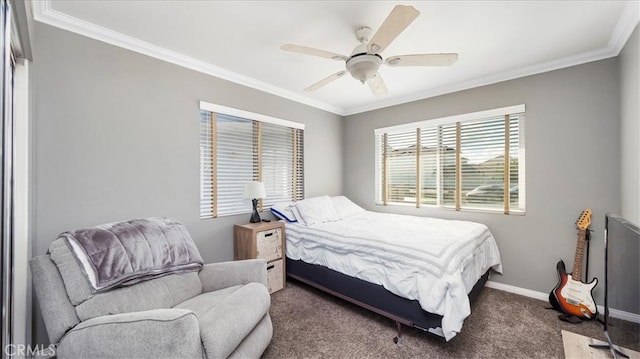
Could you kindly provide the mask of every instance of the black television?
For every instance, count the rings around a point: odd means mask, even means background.
[[[605,270],[604,283],[605,287],[604,310],[604,332],[608,345],[592,345],[592,346],[610,350],[614,358],[629,357],[624,348],[630,345],[640,343],[640,324],[625,322],[618,318],[622,318],[631,320],[640,318],[640,229],[634,224],[616,214],[607,213],[605,217],[605,230],[604,234],[605,246]]]

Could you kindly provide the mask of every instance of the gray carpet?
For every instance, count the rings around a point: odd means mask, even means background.
[[[472,305],[472,315],[466,319],[461,333],[447,343],[439,337],[414,329],[403,328],[403,339],[400,345],[395,345],[392,340],[396,333],[395,324],[391,320],[375,314],[298,282],[288,281],[286,288],[272,295],[271,313],[274,329],[272,341],[262,358],[507,358],[564,358],[561,329],[603,340],[602,323],[591,321],[575,324],[559,321],[557,311],[544,309],[550,305],[546,302],[485,287],[478,300]],[[638,325],[625,322],[619,324],[628,333],[622,345],[640,351],[640,341]]]

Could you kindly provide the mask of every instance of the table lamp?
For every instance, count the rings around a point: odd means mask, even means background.
[[[245,183],[244,192],[244,199],[252,199],[253,208],[253,212],[250,221],[252,223],[256,223],[261,221],[257,208],[258,199],[266,198],[266,193],[264,184],[261,182],[255,181]]]

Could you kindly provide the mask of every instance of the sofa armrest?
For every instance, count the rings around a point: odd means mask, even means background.
[[[199,277],[202,284],[203,292],[208,292],[233,286],[246,284],[252,282],[257,282],[267,286],[267,277],[266,260],[262,259],[252,259],[248,260],[244,260],[205,264],[199,273]]]
[[[64,358],[87,358],[91,357],[100,358],[202,358],[202,346],[198,318],[192,311],[184,309],[159,309],[146,311],[102,316],[83,321],[72,329],[62,338],[57,347],[57,357]]]

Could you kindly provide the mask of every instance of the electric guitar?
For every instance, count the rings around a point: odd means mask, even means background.
[[[586,240],[586,233],[591,222],[590,219],[592,213],[590,209],[586,209],[581,214],[576,223],[578,231],[578,238],[575,255],[573,272],[567,274],[564,263],[561,259],[557,265],[557,269],[559,280],[557,284],[551,292],[549,296],[549,303],[556,309],[566,314],[573,315],[583,319],[591,319],[596,317],[597,313],[597,307],[593,298],[592,292],[597,283],[597,278],[595,278],[588,284],[581,281],[582,264]]]

